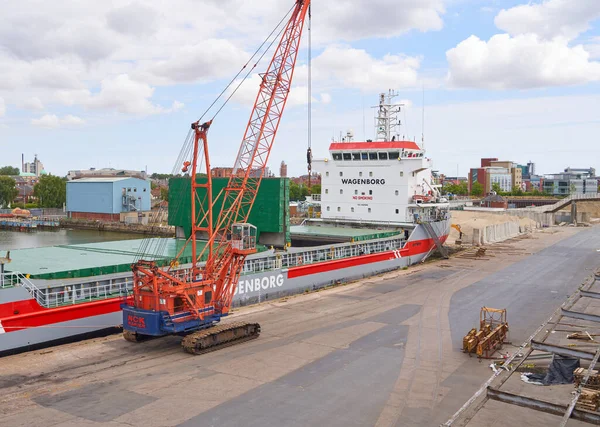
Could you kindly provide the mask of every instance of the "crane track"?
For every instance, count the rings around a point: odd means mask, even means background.
[[[185,336],[181,343],[184,350],[191,354],[199,355],[214,351],[243,342],[258,338],[261,330],[259,323],[252,323],[238,322],[229,324],[216,326],[203,330]]]

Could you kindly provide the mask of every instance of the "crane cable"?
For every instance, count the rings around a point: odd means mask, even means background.
[[[261,50],[271,37],[278,29],[295,7],[294,4],[286,13],[275,27],[263,41],[253,54],[215,99],[200,117],[198,121],[201,121],[203,118],[234,83],[235,81],[252,61]],[[235,89],[228,97],[213,116],[212,119],[213,121],[219,113],[239,88],[243,82],[247,79],[250,74],[256,67],[277,38],[276,36],[270,43],[266,50],[262,54],[252,67],[246,74],[239,84],[237,85]],[[282,29],[278,32],[277,36],[281,34]]]
[[[197,121],[201,121],[222,97],[268,42],[268,47],[264,50],[258,59],[245,75],[213,116],[211,120],[215,119],[232,97],[246,80],[273,45],[286,27],[282,25],[296,6],[294,4],[286,13],[260,45],[248,60],[203,113]],[[163,257],[166,244],[166,239],[160,239],[156,241],[151,236],[143,240],[138,249],[134,261],[135,263],[143,257],[150,255],[157,257]],[[172,175],[178,174],[180,166],[184,160],[190,157],[193,146],[194,138],[191,130],[189,130],[172,171]],[[155,219],[158,223],[163,215],[165,209],[161,206],[157,215],[155,215]],[[175,209],[175,217],[179,213],[180,203]],[[272,37],[277,32],[277,36]]]
[[[307,133],[308,137],[307,160],[308,182],[308,186],[310,191],[311,184],[312,162],[311,134],[312,128],[312,53],[311,30],[311,5],[309,5],[308,14],[308,82],[307,86],[308,92],[308,114],[307,121],[308,129]]]
[[[261,55],[251,68],[240,81],[234,90],[230,94],[221,106],[214,115],[211,120],[214,120],[221,111],[235,94],[241,86],[247,79],[276,41],[279,37],[286,27],[284,25],[279,31],[276,36],[272,39],[268,46]],[[233,84],[233,80],[235,80],[254,56],[256,55],[272,35],[286,19],[290,13],[295,7],[294,5],[280,21],[277,25],[272,31],[253,55],[246,65],[245,65],[224,90],[219,97]]]

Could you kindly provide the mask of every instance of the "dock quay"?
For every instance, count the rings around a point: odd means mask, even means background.
[[[492,374],[488,364],[461,352],[463,334],[478,323],[481,306],[506,307],[510,325],[509,338],[512,343],[524,343],[599,266],[598,246],[600,227],[555,227],[487,246],[485,260],[456,256],[332,288],[236,309],[228,321],[259,321],[263,330],[259,339],[199,356],[182,354],[179,337],[172,336],[134,344],[115,335],[2,358],[0,365],[0,411],[5,426],[50,424],[59,427],[78,425],[142,426],[193,426],[218,424],[222,426],[304,425],[387,426],[434,426],[443,424],[471,397]],[[559,417],[495,401],[487,402],[504,406],[491,413],[497,426],[522,425],[537,426],[558,425]],[[212,399],[199,401],[197,395],[210,390]],[[593,312],[591,304],[588,309],[575,306],[569,310]],[[578,349],[594,355],[595,349]],[[573,426],[585,425],[573,419]]]
[[[0,229],[10,230],[15,231],[34,231],[39,229],[48,230],[56,230],[60,228],[60,221],[53,219],[38,219],[16,218],[0,218]]]

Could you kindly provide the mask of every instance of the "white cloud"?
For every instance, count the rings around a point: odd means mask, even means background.
[[[106,16],[108,26],[115,31],[125,34],[148,36],[157,32],[159,27],[159,15],[157,11],[143,4],[137,2],[133,2],[123,7],[113,9],[108,12]]]
[[[320,96],[321,97],[320,102],[324,104],[328,104],[331,103],[332,99],[331,95],[327,93],[321,93]]]
[[[150,100],[154,92],[154,88],[145,83],[138,82],[133,80],[126,74],[123,74],[111,79],[104,79],[101,83],[101,88],[99,93],[90,97],[85,105],[91,108],[113,109],[122,113],[141,115],[148,115],[163,112],[163,108],[154,104]]]
[[[30,110],[43,110],[44,106],[41,100],[37,97],[31,97],[24,100],[18,104],[20,108],[22,108]]]
[[[34,126],[50,129],[55,129],[61,127],[71,127],[83,125],[85,122],[84,120],[76,116],[71,115],[67,115],[60,119],[57,115],[51,114],[47,114],[37,119],[32,119],[30,123]]]
[[[444,26],[441,16],[445,13],[444,0],[339,0],[313,3],[314,36],[317,40],[331,42],[339,40],[351,41],[371,37],[391,37],[400,35],[414,29],[421,31],[440,30]]]
[[[559,0],[547,0],[540,3],[530,3],[521,5],[508,9],[501,10],[495,19],[495,26],[513,36],[530,33],[536,34],[542,38],[548,39],[559,37],[571,40],[588,29],[591,21],[600,17],[600,2],[596,0]]]
[[[51,108],[56,104],[78,107],[100,107],[114,110],[124,114],[151,114],[171,111],[173,108],[159,107],[152,99],[152,86],[211,81],[231,77],[263,38],[293,5],[293,1],[269,0],[250,2],[243,0],[205,0],[199,10],[196,0],[181,0],[150,2],[119,0],[92,3],[75,0],[63,0],[57,3],[26,0],[6,0],[0,19],[0,88],[7,103],[18,105],[28,98],[37,97],[42,105]],[[374,37],[392,37],[412,30],[425,31],[442,29],[445,0],[340,0],[336,2],[323,2],[313,5],[313,39],[315,44]],[[120,82],[136,95],[133,101],[123,100],[102,85],[118,82],[121,75],[128,75],[131,82]],[[93,95],[99,86],[102,93]]]
[[[210,39],[175,50],[170,57],[151,66],[150,73],[157,78],[156,83],[171,84],[199,81],[205,81],[231,74],[245,63],[249,56],[242,50],[227,40]]]
[[[547,0],[540,3],[529,3],[501,10],[495,18],[496,26],[507,33],[494,35],[486,42],[473,35],[446,52],[449,68],[448,78],[451,86],[458,87],[471,87],[495,89],[521,89],[582,84],[600,80],[600,63],[591,60],[599,54],[594,43],[585,46],[568,43],[590,28],[590,22],[600,16],[600,0],[578,0],[576,7],[571,0]]]
[[[492,89],[503,89],[516,88],[521,89],[562,85],[575,85],[600,80],[600,63],[590,61],[588,52],[581,46],[570,47],[558,40],[549,41],[541,40],[535,35],[529,34],[512,37],[508,34],[494,35],[487,43],[475,36],[471,36],[446,53],[450,69],[448,82],[455,87],[480,87]]]
[[[367,51],[344,46],[331,46],[326,48],[322,54],[314,60],[314,72],[315,78],[328,81],[330,85],[356,88],[365,91],[379,91],[383,88],[400,88],[414,86],[417,82],[417,71],[420,65],[420,58],[387,54],[380,59],[373,58]]]
[[[4,116],[6,111],[6,108],[4,100],[1,96],[0,99],[0,117]]]

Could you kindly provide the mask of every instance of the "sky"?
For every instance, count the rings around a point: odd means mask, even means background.
[[[357,141],[374,137],[373,108],[380,92],[398,91],[397,101],[405,104],[400,133],[409,139],[423,140],[436,169],[447,175],[465,175],[484,156],[522,163],[534,161],[537,174],[556,173],[567,167],[600,167],[600,0],[313,0],[311,26],[311,139],[314,158],[327,157],[330,141],[351,129]],[[294,0],[155,0],[149,1],[5,0],[0,3],[0,165],[20,166],[22,152],[30,162],[36,153],[48,172],[61,176],[74,169],[111,167],[167,173],[173,170],[191,122],[197,121],[294,4]],[[308,142],[308,32],[305,28],[291,91],[268,165],[277,175],[281,161],[288,163],[288,176],[306,174],[305,154]],[[270,50],[214,120],[208,136],[212,166],[232,166],[244,133],[260,80],[257,73],[266,70]]]

